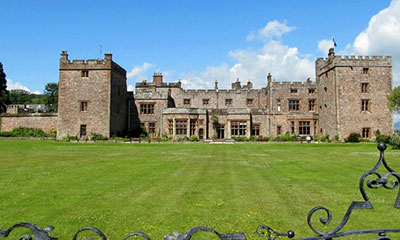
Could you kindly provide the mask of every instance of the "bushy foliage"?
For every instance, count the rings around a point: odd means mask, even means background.
[[[317,142],[327,142],[331,141],[329,139],[329,135],[324,136],[318,137],[319,136],[314,137],[314,138],[313,140]]]
[[[199,140],[197,136],[192,136],[192,138],[191,136],[189,140],[192,142],[196,142],[199,141]]]
[[[245,137],[232,137],[232,139],[239,142],[247,141],[249,140]]]
[[[161,140],[164,141],[168,141],[172,140],[172,137],[167,135],[163,135]]]
[[[400,135],[397,131],[396,133],[394,133],[390,139],[390,145],[392,145],[393,149],[400,149]]]
[[[97,141],[108,140],[108,137],[102,135],[97,133],[91,133],[90,138],[90,140]]]
[[[70,136],[68,133],[67,137],[64,137],[61,141],[65,142],[76,141],[78,140],[78,137],[76,136]]]
[[[355,143],[356,142],[360,142],[361,140],[361,135],[358,133],[350,133],[350,134],[346,139],[345,137],[345,142],[351,142]]]
[[[12,131],[7,131],[3,132],[0,132],[0,137],[14,137],[14,135]]]
[[[250,136],[248,140],[252,142],[256,141],[257,139],[257,137],[255,136]]]
[[[256,141],[261,141],[259,142],[263,141],[266,142],[270,140],[272,138],[268,137],[264,137],[260,136],[258,137],[257,137]]]
[[[47,85],[46,83],[44,94],[45,98],[45,102],[49,112],[57,112],[58,106],[58,83],[48,83]]]
[[[42,129],[36,128],[18,127],[12,130],[13,135],[16,137],[46,137],[48,136]]]
[[[376,141],[378,143],[382,142],[387,143],[391,142],[390,141],[390,138],[392,137],[385,135],[377,135],[376,138],[375,142]]]
[[[7,89],[7,84],[6,75],[3,70],[3,66],[1,62],[0,64],[0,113],[5,112],[6,110],[6,105],[10,103],[9,94],[8,90]]]
[[[149,135],[146,129],[143,125],[140,125],[140,138],[147,138]]]
[[[292,141],[292,140],[294,136],[292,136],[287,133],[285,135],[277,136],[275,139],[275,141]]]

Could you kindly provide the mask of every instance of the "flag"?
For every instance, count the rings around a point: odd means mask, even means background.
[[[332,37],[332,39],[334,47],[337,47],[337,45],[334,39],[334,37]]]

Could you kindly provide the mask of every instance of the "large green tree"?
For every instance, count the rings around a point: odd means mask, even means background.
[[[46,84],[44,93],[46,100],[46,105],[49,111],[52,112],[57,112],[58,106],[58,84],[56,83],[49,83],[47,84]]]
[[[396,111],[400,111],[400,86],[397,86],[399,87],[394,88],[391,94],[391,95],[388,96],[389,102],[389,106],[392,110]]]
[[[10,102],[9,97],[9,93],[7,89],[7,86],[6,75],[4,72],[2,63],[0,61],[0,113],[5,112],[7,107],[6,107]]]

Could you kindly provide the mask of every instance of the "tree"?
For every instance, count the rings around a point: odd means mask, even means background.
[[[389,104],[390,109],[394,111],[400,111],[400,86],[399,86],[395,88],[394,88],[391,94],[388,96]]]
[[[46,84],[44,93],[45,97],[46,100],[45,100],[47,108],[48,108],[49,112],[57,112],[58,106],[58,84],[56,83],[49,83],[47,84]]]
[[[6,75],[3,70],[3,66],[1,62],[0,63],[0,113],[6,112],[7,106],[10,102],[9,97],[9,93],[7,89],[7,86]]]

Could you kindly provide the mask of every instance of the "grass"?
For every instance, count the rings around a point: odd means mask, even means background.
[[[361,175],[375,165],[379,155],[375,144],[350,144],[248,143],[229,145],[213,145],[197,143],[185,144],[162,144],[64,143],[52,141],[32,141],[0,140],[0,229],[6,229],[15,223],[25,221],[36,223],[43,228],[48,225],[56,226],[50,235],[64,239],[71,239],[74,233],[83,226],[99,227],[110,239],[121,239],[130,232],[141,231],[149,234],[152,239],[160,239],[166,234],[177,230],[181,233],[194,226],[203,225],[211,227],[222,233],[244,232],[249,239],[263,239],[254,234],[257,226],[266,224],[278,231],[285,232],[291,229],[296,232],[296,238],[315,235],[307,226],[307,214],[314,206],[323,205],[332,211],[333,221],[328,227],[317,225],[321,230],[330,230],[337,226],[352,201],[363,201],[357,185]],[[375,209],[354,211],[344,231],[377,228],[399,228],[400,212],[392,207],[399,190],[367,190]],[[386,150],[386,158],[392,168],[400,170],[399,151]]]

